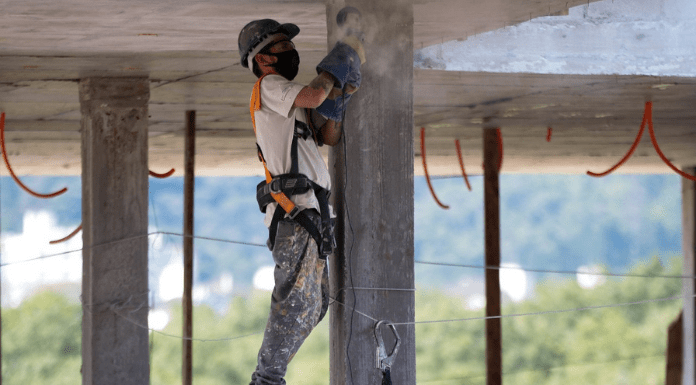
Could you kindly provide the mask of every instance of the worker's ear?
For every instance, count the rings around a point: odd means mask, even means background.
[[[269,66],[277,62],[278,58],[273,55],[262,54],[260,53],[255,56],[255,58],[259,64],[265,66]]]

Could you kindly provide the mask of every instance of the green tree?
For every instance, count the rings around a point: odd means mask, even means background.
[[[664,383],[666,337],[667,327],[676,317],[681,307],[682,300],[652,302],[626,306],[559,312],[563,310],[632,302],[680,295],[682,280],[665,278],[614,278],[592,289],[581,289],[572,277],[547,279],[538,284],[531,299],[518,303],[505,303],[503,315],[520,315],[503,318],[503,377],[505,383],[519,385],[559,385],[614,384],[651,385]],[[80,383],[80,358],[81,307],[58,294],[43,292],[28,299],[17,308],[2,310],[3,333],[2,348],[3,379],[6,384],[59,385]],[[458,320],[453,322],[417,323],[416,328],[417,384],[453,385],[485,383],[485,331],[482,311],[467,310],[465,299],[446,294],[440,290],[420,290],[416,292],[416,321]],[[251,295],[232,299],[228,311],[222,316],[206,306],[194,307],[194,380],[197,385],[246,384],[254,369],[270,304],[270,295],[266,292],[256,292]],[[151,332],[151,384],[156,385],[181,383],[181,306],[173,306],[173,319],[163,332]],[[324,320],[310,336],[289,366],[287,380],[289,384],[324,385],[329,382],[329,337],[328,320]],[[654,258],[633,268],[630,273],[648,275],[681,275],[681,259],[675,258],[666,267]]]
[[[81,310],[79,305],[69,302],[64,296],[50,292],[42,292],[25,301],[22,305],[14,309],[2,309],[2,371],[4,384],[47,384],[60,385],[77,384],[81,382]]]

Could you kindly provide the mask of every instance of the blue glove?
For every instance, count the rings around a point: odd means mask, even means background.
[[[339,95],[336,99],[332,100],[327,98],[316,110],[318,112],[324,117],[338,122],[342,121],[348,102],[353,94],[344,93],[346,94]],[[359,68],[348,74],[345,84],[348,84],[356,88],[360,87],[361,81],[361,74]]]
[[[348,102],[352,96],[351,94],[339,95],[335,100],[332,100],[327,98],[320,106],[316,108],[316,111],[320,113],[324,118],[330,119],[334,121],[341,122]]]
[[[359,87],[361,78],[360,71],[361,60],[358,54],[351,46],[339,41],[324,59],[316,66],[317,74],[319,74],[323,71],[330,73],[335,79],[335,88],[343,89],[347,82],[356,87]]]

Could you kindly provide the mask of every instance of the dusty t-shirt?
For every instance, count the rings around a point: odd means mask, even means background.
[[[291,82],[279,75],[270,74],[263,78],[260,87],[261,109],[255,112],[256,130],[256,138],[264,156],[269,172],[274,176],[289,173],[292,165],[291,152],[291,147],[295,124],[295,119],[306,123],[305,109],[292,107],[296,97],[304,86],[300,84]],[[329,190],[331,186],[328,170],[313,138],[310,136],[305,140],[297,138],[298,169],[299,173],[303,174],[316,183]],[[301,209],[312,208],[320,210],[318,202],[311,188],[307,193],[295,195],[289,198]],[[269,228],[277,203],[268,204],[264,223]]]

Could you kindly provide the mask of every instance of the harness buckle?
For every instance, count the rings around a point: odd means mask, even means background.
[[[294,135],[305,140],[311,135],[311,131],[309,127],[306,123],[296,120],[295,123],[295,130]]]
[[[269,184],[268,184],[270,192],[275,194],[282,193],[282,187],[281,180],[278,178],[273,178]]]
[[[296,216],[302,211],[298,206],[294,206],[294,208],[288,214],[289,218],[291,219],[295,219]]]

